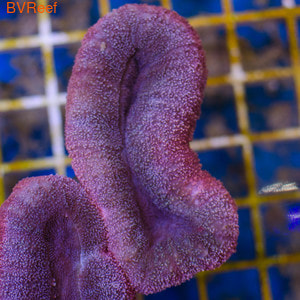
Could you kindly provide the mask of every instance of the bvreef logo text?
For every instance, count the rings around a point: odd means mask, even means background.
[[[34,2],[30,1],[25,1],[20,3],[19,1],[14,1],[16,2],[7,2],[7,13],[9,14],[20,13],[20,14],[33,12],[34,13],[56,13],[57,8],[58,4],[57,2],[52,3],[54,4],[42,5],[38,5]]]

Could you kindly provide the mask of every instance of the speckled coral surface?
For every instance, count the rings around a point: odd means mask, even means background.
[[[198,36],[185,20],[174,12],[158,7],[143,5],[126,5],[109,14],[88,30],[77,56],[69,85],[66,118],[66,143],[76,175],[97,207],[101,208],[108,234],[109,248],[120,263],[137,291],[147,294],[160,291],[189,279],[198,272],[216,268],[226,261],[235,250],[238,234],[238,223],[237,208],[233,200],[222,184],[202,169],[197,156],[189,147],[196,121],[199,116],[207,74],[204,55]]]
[[[10,196],[0,208],[0,298],[5,300],[12,299],[108,299],[134,299],[134,292],[121,268],[107,248],[106,232],[101,215],[96,207],[92,204],[79,184],[71,179],[60,176],[44,176],[24,179],[17,184]]]

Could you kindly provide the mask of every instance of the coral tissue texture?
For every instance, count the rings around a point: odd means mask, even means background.
[[[188,22],[174,12],[158,7],[143,5],[126,5],[109,14],[88,30],[77,56],[68,89],[66,120],[66,143],[76,175],[94,204],[102,213],[108,236],[108,247],[125,272],[136,291],[147,294],[160,291],[168,287],[182,283],[200,271],[214,269],[226,261],[235,250],[238,234],[237,208],[233,200],[221,183],[201,168],[197,155],[189,147],[200,110],[207,74],[204,55],[199,38]]]
[[[43,176],[45,177],[28,178],[18,183],[10,196],[1,207],[0,216],[0,300],[49,299],[101,299],[105,300],[120,299],[134,299],[134,294],[126,276],[112,255],[107,248],[106,230],[102,218],[97,209],[89,200],[80,185],[71,179],[60,176]]]

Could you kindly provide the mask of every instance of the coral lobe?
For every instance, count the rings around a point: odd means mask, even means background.
[[[206,78],[206,72],[204,54],[198,36],[186,21],[175,13],[162,8],[143,5],[126,5],[103,18],[89,30],[78,53],[68,89],[66,124],[66,145],[73,160],[72,165],[77,176],[95,204],[103,210],[104,220],[108,231],[109,247],[128,275],[135,289],[146,294],[156,292],[189,279],[197,272],[215,268],[227,260],[235,248],[238,232],[236,205],[221,183],[202,170],[197,155],[188,147],[200,110]]]
[[[26,178],[18,183],[10,196],[1,207],[0,218],[0,233],[1,237],[0,260],[0,299],[47,299],[51,298],[64,299],[133,299],[134,294],[126,276],[107,248],[106,230],[100,213],[87,197],[80,185],[71,179],[61,176],[43,176],[32,178]]]

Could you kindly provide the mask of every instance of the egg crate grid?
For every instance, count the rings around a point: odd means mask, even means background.
[[[191,25],[200,32],[214,28],[221,28],[228,57],[224,72],[217,72],[208,78],[208,89],[228,89],[232,92],[233,105],[236,115],[236,128],[229,132],[224,132],[220,135],[209,137],[201,132],[191,143],[191,147],[204,158],[207,151],[215,151],[215,157],[222,156],[222,152],[229,150],[236,157],[238,164],[242,165],[242,179],[237,176],[237,184],[243,185],[246,192],[236,193],[240,216],[246,222],[241,228],[241,234],[247,235],[247,227],[253,238],[253,246],[248,248],[249,256],[236,257],[214,271],[200,273],[196,276],[198,298],[202,300],[211,299],[220,299],[220,294],[212,294],[216,282],[226,282],[226,274],[235,273],[237,277],[257,281],[256,299],[282,299],[277,291],[271,283],[280,277],[278,269],[294,265],[300,266],[300,254],[299,247],[289,253],[274,250],[265,236],[268,229],[265,223],[267,206],[275,204],[296,209],[300,198],[300,189],[293,188],[274,193],[260,193],[259,172],[255,159],[260,153],[262,145],[270,144],[279,149],[285,145],[299,149],[300,127],[300,72],[299,47],[300,8],[295,1],[282,1],[281,6],[260,10],[236,11],[234,0],[221,0],[219,13],[200,14],[188,18]],[[41,120],[47,121],[46,130],[49,136],[44,142],[49,144],[42,153],[29,155],[23,159],[10,158],[1,144],[0,151],[0,202],[2,203],[10,192],[5,181],[9,176],[20,179],[27,176],[55,173],[72,176],[71,162],[67,155],[64,145],[63,128],[63,109],[65,104],[67,80],[57,67],[59,59],[65,55],[65,63],[71,66],[73,62],[68,52],[74,53],[84,35],[85,30],[62,31],[58,25],[57,29],[53,28],[52,16],[48,14],[37,14],[37,33],[24,36],[0,38],[0,55],[11,53],[15,54],[19,51],[29,51],[27,57],[33,55],[38,56],[43,66],[39,69],[43,76],[34,78],[42,81],[42,88],[24,97],[22,91],[14,96],[0,97],[1,143],[3,144],[4,123],[11,119],[15,119],[28,114],[23,120],[30,120],[30,112],[38,110]],[[267,82],[293,81],[294,118],[291,122],[292,126],[280,126],[256,131],[255,124],[251,118],[251,104],[248,99],[252,87],[263,85]],[[289,61],[260,68],[259,64],[253,68],[247,65],[238,35],[240,29],[243,33],[243,26],[260,22],[281,23],[286,33]],[[109,12],[114,5],[119,5],[106,0],[99,0],[96,4],[98,8],[96,17],[103,16]],[[162,0],[160,4],[167,8],[175,9],[180,1]],[[47,1],[36,0],[37,4],[47,5]],[[33,126],[44,126],[42,121]],[[151,298],[138,295],[138,299]],[[203,119],[207,112],[203,109]],[[289,85],[283,84],[288,90]],[[239,240],[239,245],[244,243]]]

